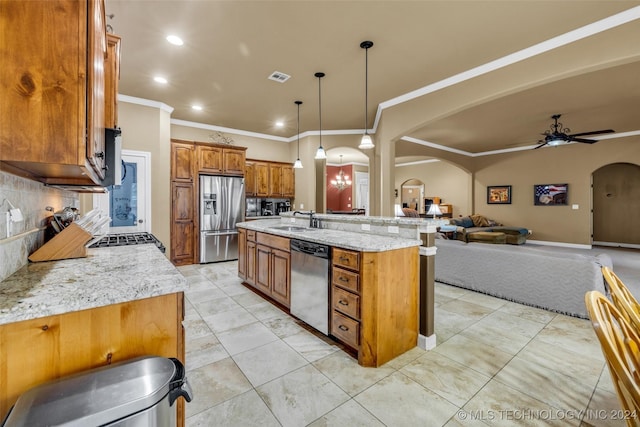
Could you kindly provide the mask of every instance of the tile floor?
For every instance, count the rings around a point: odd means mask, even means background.
[[[437,347],[429,352],[416,348],[378,368],[363,368],[329,339],[307,331],[300,323],[240,284],[236,262],[186,266],[178,268],[191,284],[186,296],[186,367],[195,398],[187,407],[186,426],[453,426],[514,425],[623,426],[624,422],[617,419],[619,405],[598,343],[589,321],[552,313],[441,284],[436,284],[436,323]]]

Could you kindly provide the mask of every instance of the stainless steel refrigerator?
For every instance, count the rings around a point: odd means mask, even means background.
[[[200,175],[200,263],[207,263],[238,259],[238,234],[235,223],[243,221],[245,204],[244,177],[235,177]]]

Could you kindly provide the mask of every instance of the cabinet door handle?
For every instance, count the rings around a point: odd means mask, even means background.
[[[339,325],[338,328],[343,331],[345,331],[345,332],[349,330],[349,328],[348,327],[343,325]]]
[[[339,300],[338,303],[342,305],[347,306],[349,305],[348,301],[343,300]]]
[[[350,260],[349,259],[348,257],[340,256],[339,259],[341,262],[345,262],[345,263]]]
[[[339,281],[344,282],[349,282],[349,278],[342,276],[341,275],[338,279]]]

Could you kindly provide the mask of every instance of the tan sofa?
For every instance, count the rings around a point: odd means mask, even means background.
[[[527,228],[505,226],[495,221],[478,214],[465,217],[450,219],[450,224],[456,226],[456,239],[465,242],[503,243],[518,245],[526,243],[527,237],[531,234]]]

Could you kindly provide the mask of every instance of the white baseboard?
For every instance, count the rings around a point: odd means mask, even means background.
[[[551,246],[564,247],[578,249],[584,249],[588,250],[592,249],[592,245],[575,244],[562,242],[543,241],[527,239],[527,243],[538,245],[544,245]]]
[[[418,341],[417,346],[422,349],[425,350],[430,350],[436,347],[436,334],[434,333],[433,335],[429,336],[428,337],[420,334],[418,336]]]
[[[610,247],[623,248],[640,249],[640,245],[637,244],[621,243],[604,242],[594,241],[593,244],[599,246],[605,246]]]

